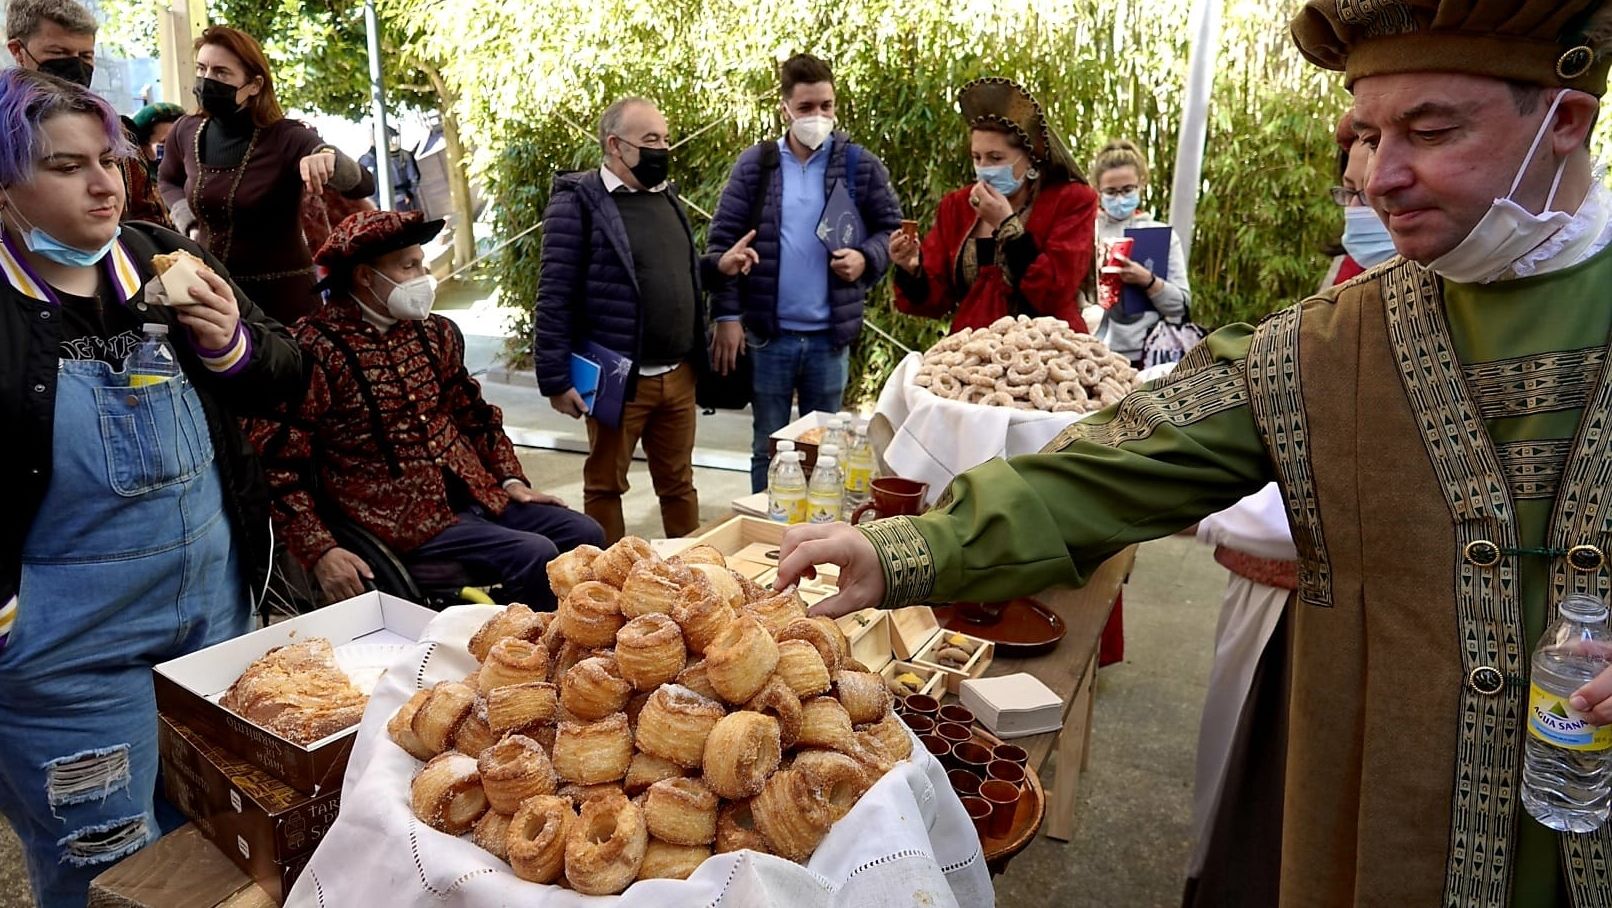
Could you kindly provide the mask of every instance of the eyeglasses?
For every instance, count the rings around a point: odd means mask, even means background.
[[[1354,190],[1341,186],[1333,186],[1329,191],[1332,200],[1340,207],[1363,206],[1367,205],[1365,193],[1361,190]]]
[[[1128,186],[1118,187],[1112,187],[1101,190],[1101,194],[1109,198],[1116,198],[1134,193],[1139,191],[1140,186],[1133,184]]]

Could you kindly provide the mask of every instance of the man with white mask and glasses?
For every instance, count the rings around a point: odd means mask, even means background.
[[[1398,257],[1254,326],[1230,326],[1208,337],[1171,375],[1067,431],[1039,455],[990,462],[956,478],[941,506],[923,516],[792,530],[783,543],[780,585],[826,562],[839,565],[840,595],[816,606],[824,614],[915,602],[996,601],[1085,580],[1102,560],[1129,544],[1174,532],[1276,481],[1299,554],[1297,590],[1261,660],[1261,679],[1237,727],[1243,761],[1231,767],[1197,894],[1201,904],[1308,905],[1612,906],[1612,830],[1558,834],[1524,810],[1522,783],[1533,651],[1564,595],[1612,593],[1606,424],[1612,417],[1612,375],[1605,366],[1612,327],[1612,199],[1586,144],[1612,67],[1612,3],[1607,0],[1307,0],[1290,26],[1299,49],[1312,63],[1342,73],[1354,97],[1353,128],[1372,152],[1364,196],[1389,229]],[[1612,725],[1612,670],[1556,704],[1592,725]]]
[[[455,560],[464,566],[472,584],[501,583],[504,597],[542,609],[555,607],[545,571],[550,559],[581,544],[602,544],[603,532],[595,521],[566,507],[561,500],[531,488],[502,425],[501,410],[486,402],[464,363],[464,338],[452,321],[431,313],[436,288],[421,246],[441,231],[443,220],[427,221],[417,212],[364,211],[345,218],[314,257],[329,273],[321,283],[331,296],[324,308],[298,322],[293,332],[310,363],[306,396],[283,419],[258,422],[252,434],[268,473],[277,533],[332,601],[360,594],[372,572],[359,556],[339,546],[323,520],[316,496],[381,539],[406,562]]]
[[[712,345],[713,365],[719,374],[731,373],[741,355],[749,355],[753,377],[752,491],[766,488],[770,435],[788,423],[797,397],[800,413],[840,410],[848,377],[849,347],[860,333],[866,296],[889,269],[889,236],[900,227],[901,211],[884,164],[836,127],[838,110],[833,73],[823,60],[802,53],[779,66],[785,136],[750,147],[736,162],[709,229],[708,257],[726,249],[752,230],[759,261],[745,277],[713,292],[712,310],[716,323]],[[842,229],[849,220],[856,224],[848,233]]]

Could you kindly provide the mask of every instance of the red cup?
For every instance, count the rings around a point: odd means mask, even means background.
[[[939,712],[939,720],[945,722],[953,722],[968,725],[974,724],[975,716],[971,710],[959,704],[949,704],[942,707]]]
[[[947,772],[947,778],[954,791],[964,797],[977,796],[982,782],[981,777],[965,769],[956,769]]]
[[[1000,780],[988,780],[981,784],[980,796],[991,804],[991,812],[987,826],[987,831],[991,837],[1004,837],[1011,831],[1021,793],[1018,787]]]
[[[950,722],[942,722],[937,725],[935,734],[954,745],[956,744],[970,741],[973,737],[972,732],[967,726]]]
[[[917,735],[933,734],[937,723],[931,716],[917,714],[909,714],[902,717],[904,723]]]
[[[978,836],[983,840],[987,834],[989,820],[993,814],[993,804],[977,796],[964,796],[960,800],[973,823]]]
[[[927,483],[899,477],[882,477],[871,481],[870,486],[871,500],[854,509],[849,522],[853,525],[860,523],[863,516],[871,511],[877,518],[897,516],[915,516],[923,512],[923,502],[929,488]]]
[[[987,776],[987,768],[991,761],[991,753],[989,747],[970,740],[953,745],[952,752],[953,761],[960,768],[973,773],[983,778]]]
[[[1026,775],[1025,769],[1012,762],[1003,760],[993,760],[987,765],[986,776],[991,779],[1009,782],[1022,790],[1024,786]]]
[[[1116,240],[1109,244],[1104,264],[1098,276],[1098,302],[1103,309],[1108,310],[1119,304],[1123,286],[1121,257],[1128,259],[1133,251],[1135,242],[1134,238],[1127,237]]]
[[[993,757],[997,760],[1003,760],[1014,763],[1023,768],[1027,768],[1028,754],[1024,749],[1016,745],[1008,744],[998,744],[993,749]]]
[[[951,742],[936,735],[923,735],[919,739],[927,751],[936,758],[945,761],[950,761]]]
[[[939,701],[931,696],[920,694],[906,696],[903,701],[905,708],[909,715],[923,715],[933,718],[938,714],[940,707]]]

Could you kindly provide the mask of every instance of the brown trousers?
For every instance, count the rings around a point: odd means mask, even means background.
[[[700,526],[698,498],[693,479],[692,457],[697,417],[695,369],[685,364],[664,375],[638,378],[635,398],[625,404],[620,429],[610,429],[589,418],[587,422],[590,450],[584,469],[584,512],[602,526],[607,546],[626,535],[621,500],[629,488],[628,473],[636,447],[642,440],[651,477],[661,507],[663,527],[668,538],[690,535]]]

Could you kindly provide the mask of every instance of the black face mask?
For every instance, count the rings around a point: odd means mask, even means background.
[[[638,149],[639,155],[639,162],[629,167],[631,173],[645,189],[652,189],[664,183],[669,175],[670,161],[670,149],[634,145],[618,138],[622,145]]]
[[[221,118],[228,117],[241,109],[241,105],[237,102],[236,97],[239,88],[211,78],[197,77],[194,92],[200,107],[211,116]]]
[[[86,88],[90,86],[94,70],[93,64],[76,57],[63,57],[40,61],[36,61],[40,72]]]

